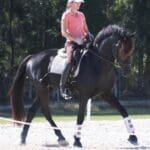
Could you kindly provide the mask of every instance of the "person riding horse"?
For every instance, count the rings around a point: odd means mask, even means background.
[[[125,107],[121,104],[113,91],[114,84],[116,83],[116,69],[120,68],[119,69],[122,73],[122,75],[128,76],[130,72],[131,66],[131,58],[134,51],[134,34],[121,27],[117,25],[109,25],[97,33],[95,37],[92,45],[82,56],[80,60],[80,68],[78,73],[75,77],[76,82],[72,82],[68,85],[70,90],[75,96],[78,100],[79,105],[78,116],[76,122],[77,127],[74,136],[74,141],[73,145],[76,147],[82,147],[81,136],[81,132],[82,126],[84,122],[85,116],[85,112],[88,100],[98,95],[106,102],[116,109],[121,115],[124,121],[128,134],[128,141],[133,144],[138,144],[138,139],[135,133],[134,127],[131,120]],[[9,91],[10,101],[12,112],[13,118],[16,120],[21,121],[25,119],[28,124],[25,124],[21,133],[21,144],[25,144],[27,137],[29,129],[29,123],[31,123],[36,114],[36,112],[40,109],[45,117],[53,128],[56,135],[58,139],[58,144],[63,146],[68,144],[61,130],[57,126],[52,116],[49,103],[52,99],[48,95],[60,87],[60,73],[50,72],[54,69],[64,71],[61,67],[64,63],[60,62],[66,59],[61,58],[57,65],[53,65],[59,57],[57,48],[43,51],[37,54],[29,55],[24,58],[20,64],[18,68]],[[29,109],[27,116],[25,112],[24,105],[23,92],[24,94],[25,81],[27,77],[32,81],[35,91],[35,97],[32,104]],[[49,73],[48,78],[46,78],[44,84],[38,81],[42,78]]]
[[[86,42],[88,36],[92,37],[92,36],[89,32],[84,14],[83,13],[79,11],[80,5],[85,1],[83,0],[68,0],[67,4],[67,8],[65,12],[63,14],[61,20],[61,30],[62,36],[66,38],[65,48],[67,55],[67,60],[65,66],[65,68],[61,76],[60,85],[60,94],[66,99],[72,98],[71,97],[71,95],[69,95],[66,85],[66,82],[68,78],[69,73],[71,69],[73,60],[74,43],[75,43],[79,45],[83,45],[84,42]]]

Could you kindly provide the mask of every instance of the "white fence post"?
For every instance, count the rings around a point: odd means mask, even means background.
[[[89,121],[91,120],[91,105],[92,99],[89,99],[87,103],[87,115],[86,120]]]

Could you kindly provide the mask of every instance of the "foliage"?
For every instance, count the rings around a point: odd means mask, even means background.
[[[144,94],[145,94],[144,91],[147,91],[147,94],[150,94],[148,91],[149,91],[150,87],[148,84],[150,83],[150,79],[149,75],[150,73],[149,60],[150,62],[149,48],[150,48],[148,40],[150,37],[150,22],[148,21],[150,17],[148,12],[150,11],[150,1],[148,0],[143,0],[145,1],[139,0],[116,0],[111,3],[111,4],[107,9],[106,14],[109,19],[113,23],[117,22],[122,26],[129,28],[131,31],[135,31],[136,33],[136,41],[135,54],[133,59],[134,64],[132,72],[133,75],[134,73],[134,88],[137,87],[137,93]],[[135,70],[139,70],[136,73]],[[132,79],[131,82],[133,82]]]
[[[2,80],[7,78],[10,82],[12,75],[10,75],[26,55],[36,53],[40,51],[54,47],[62,47],[64,42],[64,38],[62,38],[60,31],[60,21],[62,13],[65,9],[66,5],[66,0],[25,0],[0,0],[0,66],[0,84],[2,85]],[[136,31],[136,48],[133,59],[134,65],[133,63],[132,77],[128,85],[127,89],[133,89],[139,93],[144,93],[141,91],[146,91],[146,94],[150,94],[150,52],[150,41],[149,43],[150,35],[150,14],[149,16],[150,8],[150,0],[86,0],[86,2],[82,5],[81,9],[85,14],[89,26],[89,30],[95,35],[101,29],[105,26],[109,24],[118,24],[127,28],[132,32]],[[1,91],[3,90],[1,85],[0,90]],[[0,99],[2,96],[0,94]]]

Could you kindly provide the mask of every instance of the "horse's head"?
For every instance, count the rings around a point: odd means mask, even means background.
[[[121,67],[122,74],[127,77],[130,73],[131,69],[131,56],[133,52],[134,48],[134,41],[133,36],[134,38],[134,33],[130,34],[129,32],[123,31],[121,35],[120,33],[120,37],[115,45],[116,48],[115,49],[114,56],[117,61]]]
[[[99,55],[105,59],[112,63],[115,61],[121,66],[121,69],[124,76],[127,76],[130,72],[131,64],[131,60],[130,56],[132,55],[134,48],[134,40],[133,37],[135,36],[124,29],[116,25],[110,25],[99,32],[94,41],[94,45],[98,50]]]

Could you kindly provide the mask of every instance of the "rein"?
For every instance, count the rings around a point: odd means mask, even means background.
[[[93,51],[89,49],[88,51],[90,52],[98,58],[100,59],[98,60],[102,60],[106,62],[111,64],[117,68],[120,69],[122,67],[118,64],[117,60],[115,63],[106,59],[105,58],[98,55]]]

